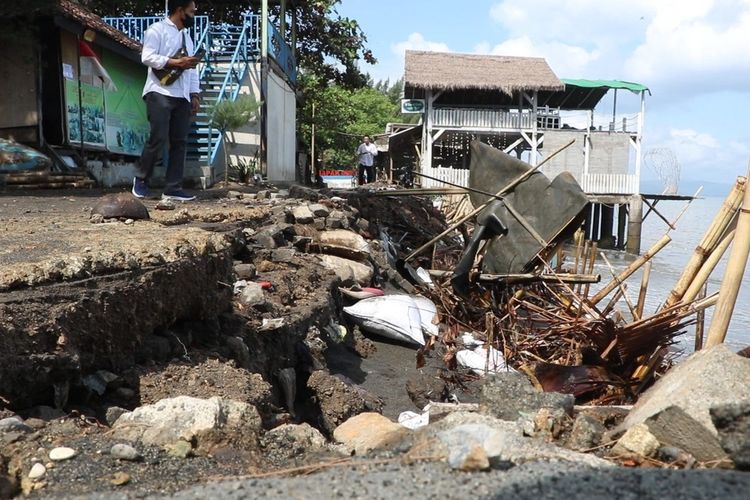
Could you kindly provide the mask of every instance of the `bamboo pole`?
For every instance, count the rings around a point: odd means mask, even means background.
[[[703,346],[705,323],[705,310],[701,309],[696,314],[695,339],[694,346],[694,350],[697,351],[701,350]],[[705,298],[707,291],[707,284],[704,284],[698,297],[698,300]]]
[[[580,283],[598,283],[601,278],[599,274],[570,274],[566,273],[554,274],[535,274],[531,273],[509,274],[486,274],[482,273],[477,277],[477,281],[490,283],[492,282],[525,283],[539,282],[552,283],[569,283],[573,284]],[[431,277],[442,278],[452,276],[453,271],[439,270],[431,269],[427,271]]]
[[[663,307],[667,308],[679,302],[694,279],[707,257],[717,246],[732,222],[742,201],[747,179],[743,177],[738,177],[733,187],[698,245],[680,277],[670,293]]]
[[[750,189],[745,189],[742,205],[737,222],[736,233],[719,294],[719,298],[709,330],[706,346],[710,347],[724,342],[741,284],[750,251]]]
[[[604,253],[605,252],[601,252],[602,259],[604,260],[610,271],[614,280],[617,281],[618,286],[622,292],[622,296],[624,299],[634,320],[641,319],[636,313],[635,308],[628,297],[626,293],[626,289],[624,283],[618,279],[614,268],[609,261]]]
[[[589,261],[587,267],[585,262],[584,265],[584,273],[593,274],[597,254],[598,246],[598,242],[593,242]],[[590,289],[590,284],[586,284],[583,290],[583,297],[587,299]]]
[[[492,202],[495,200],[491,198],[457,221],[450,226],[444,231],[408,255],[403,262],[407,262],[415,257],[454,230],[462,224],[478,214]],[[547,162],[574,143],[575,138],[559,148],[554,152],[538,164],[522,174],[512,181],[507,185],[497,192],[494,196],[499,197],[511,190],[530,176],[540,168]]]
[[[661,239],[657,241],[654,245],[617,276],[616,278],[594,295],[590,301],[591,305],[595,305],[605,297],[613,290],[618,287],[618,281],[623,282],[636,271],[652,258],[669,243],[671,242],[671,237],[665,234]]]
[[[645,306],[645,300],[650,279],[650,274],[652,266],[652,262],[650,261],[645,264],[643,273],[641,283],[638,300],[636,306],[637,320],[642,318]]]
[[[731,230],[724,238],[715,249],[708,257],[696,275],[693,281],[685,292],[681,300],[684,303],[692,302],[698,295],[713,271],[725,253],[730,244],[733,240],[737,230]]]

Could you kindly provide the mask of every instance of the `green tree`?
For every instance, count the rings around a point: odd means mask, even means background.
[[[229,158],[229,149],[235,146],[234,133],[241,128],[257,119],[261,103],[257,102],[254,96],[250,95],[241,95],[234,101],[221,101],[214,104],[209,112],[209,118],[211,125],[220,131],[224,138],[225,182],[225,186],[228,186],[230,165]]]

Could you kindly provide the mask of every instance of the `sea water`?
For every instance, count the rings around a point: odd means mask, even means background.
[[[668,232],[673,240],[654,257],[645,304],[644,317],[657,311],[667,297],[725,199],[716,197],[707,197],[694,200],[676,224],[676,229]],[[750,268],[745,273],[725,342],[736,351],[750,345]],[[641,251],[645,252],[665,234],[669,228],[656,214],[651,213],[643,223]],[[685,206],[688,201],[660,201],[656,207],[667,220],[674,221]],[[731,246],[708,280],[708,296],[718,290],[724,275],[727,260],[731,250]],[[621,271],[635,260],[634,256],[619,251],[606,251],[607,258],[617,271]],[[637,302],[642,274],[642,268],[627,280],[627,294],[633,305]],[[677,347],[687,354],[693,352],[695,328],[688,327],[687,332],[678,339]],[[596,261],[595,272],[601,274],[603,285],[611,280],[611,273],[600,255]],[[705,336],[708,332],[714,307],[705,310]],[[617,307],[624,313],[628,311],[626,303],[622,299]],[[644,204],[644,215],[649,207]]]

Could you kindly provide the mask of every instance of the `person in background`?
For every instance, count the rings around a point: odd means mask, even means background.
[[[368,183],[374,182],[375,178],[374,165],[374,157],[377,156],[377,148],[370,140],[370,136],[363,136],[363,142],[357,147],[358,165],[358,184],[361,185]]]
[[[161,158],[165,145],[169,143],[169,158],[166,173],[166,184],[162,198],[180,201],[190,201],[196,198],[182,190],[182,184],[188,134],[190,130],[191,116],[197,113],[200,103],[199,75],[196,69],[199,59],[192,56],[172,57],[182,49],[188,54],[195,54],[193,41],[186,29],[194,25],[196,8],[194,0],[168,0],[168,17],[150,26],[145,32],[141,57],[142,63],[148,67],[148,74],[143,93],[150,125],[150,137],[137,164],[132,190],[133,195],[139,198],[149,196],[148,183],[153,173],[155,163]],[[173,83],[163,84],[153,71],[164,69],[175,69],[183,72]]]

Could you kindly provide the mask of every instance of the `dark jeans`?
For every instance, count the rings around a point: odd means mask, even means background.
[[[374,182],[375,178],[374,177],[374,165],[368,166],[362,165],[364,164],[359,164],[358,171],[358,184],[361,185],[368,183]],[[367,179],[365,182],[365,171],[367,175]]]
[[[146,103],[148,119],[150,123],[150,134],[149,139],[136,166],[136,177],[148,181],[152,176],[155,163],[162,157],[167,142],[169,147],[165,192],[181,189],[185,160],[187,140],[190,129],[192,108],[190,102],[183,98],[177,98],[163,95],[156,92],[150,92],[144,98]]]

